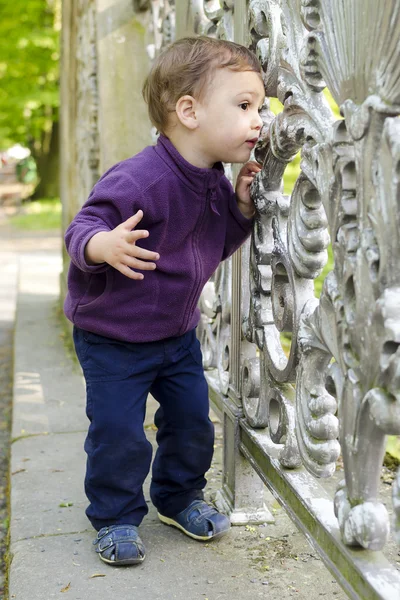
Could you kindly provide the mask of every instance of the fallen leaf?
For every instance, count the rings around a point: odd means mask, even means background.
[[[96,574],[91,575],[90,578],[104,577],[107,575],[99,573],[94,573]]]
[[[71,582],[69,582],[65,587],[60,590],[62,593],[66,592],[70,589],[71,585]]]
[[[73,503],[71,502],[63,502],[59,504],[59,507],[69,507],[73,506]]]
[[[27,470],[23,468],[22,468],[17,470],[13,472],[12,471],[12,475],[15,475],[19,473],[24,472]]]

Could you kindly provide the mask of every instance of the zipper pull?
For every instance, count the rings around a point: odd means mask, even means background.
[[[216,203],[217,199],[217,195],[214,188],[212,189],[211,190],[210,199],[210,203],[211,209],[216,215],[221,216],[217,208]]]

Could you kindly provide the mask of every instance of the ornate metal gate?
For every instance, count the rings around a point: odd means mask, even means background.
[[[76,0],[65,3],[63,16],[77,14],[81,30],[88,30],[92,45],[88,61],[92,69],[90,79],[77,77],[78,107],[69,122],[85,122],[91,153],[81,148],[79,172],[72,175],[89,189],[94,175],[122,155],[101,156],[106,139],[96,124],[107,97],[97,90],[96,51],[104,57],[101,44],[122,44],[140,31],[132,27],[130,35],[120,31],[130,22],[139,23],[143,54],[137,57],[145,76],[149,62],[162,47],[178,36],[200,33],[238,41],[253,49],[260,58],[267,96],[279,98],[284,108],[275,117],[266,101],[263,113],[264,135],[254,155],[264,166],[251,188],[257,211],[252,241],[221,267],[204,291],[201,302],[203,318],[199,329],[214,409],[222,416],[224,431],[224,482],[216,501],[229,511],[235,523],[258,522],[270,518],[262,499],[264,481],[318,551],[351,598],[395,600],[400,597],[400,575],[381,553],[389,534],[389,515],[377,496],[386,434],[400,434],[400,61],[400,0],[249,0],[178,0],[176,6],[167,0]],[[332,499],[316,479],[332,475],[341,449],[346,477]],[[301,150],[301,172],[290,196],[282,194],[282,177],[286,167]],[[327,262],[327,248],[331,242],[335,269],[326,277],[319,300],[315,299],[313,282]],[[393,486],[394,534],[400,542],[400,474]],[[323,92],[327,86],[343,115],[336,121]],[[64,172],[64,205],[70,207],[68,196],[74,187]],[[280,342],[283,332],[291,335],[290,351],[285,352]],[[75,41],[77,61],[82,60],[82,43]],[[64,71],[64,90],[72,70]],[[115,37],[108,43],[102,28]]]

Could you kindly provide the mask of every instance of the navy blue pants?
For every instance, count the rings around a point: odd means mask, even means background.
[[[204,475],[210,466],[213,453],[214,429],[209,417],[208,389],[203,370],[200,345],[193,330],[180,337],[145,343],[126,343],[74,328],[74,339],[76,351],[85,376],[87,395],[87,414],[90,424],[85,444],[87,463],[85,490],[90,504],[85,512],[95,529],[114,524],[128,524],[139,525],[148,510],[142,487],[151,465],[152,447],[145,435],[143,426],[147,397],[150,392],[160,405],[155,415],[158,448],[153,462],[150,492],[152,502],[161,514],[171,517],[185,508],[193,499],[202,498],[206,480]]]

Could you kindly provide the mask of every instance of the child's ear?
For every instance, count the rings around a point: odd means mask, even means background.
[[[176,104],[176,114],[179,120],[183,125],[189,129],[193,130],[198,127],[198,122],[196,114],[196,100],[192,96],[187,95],[180,97]]]

